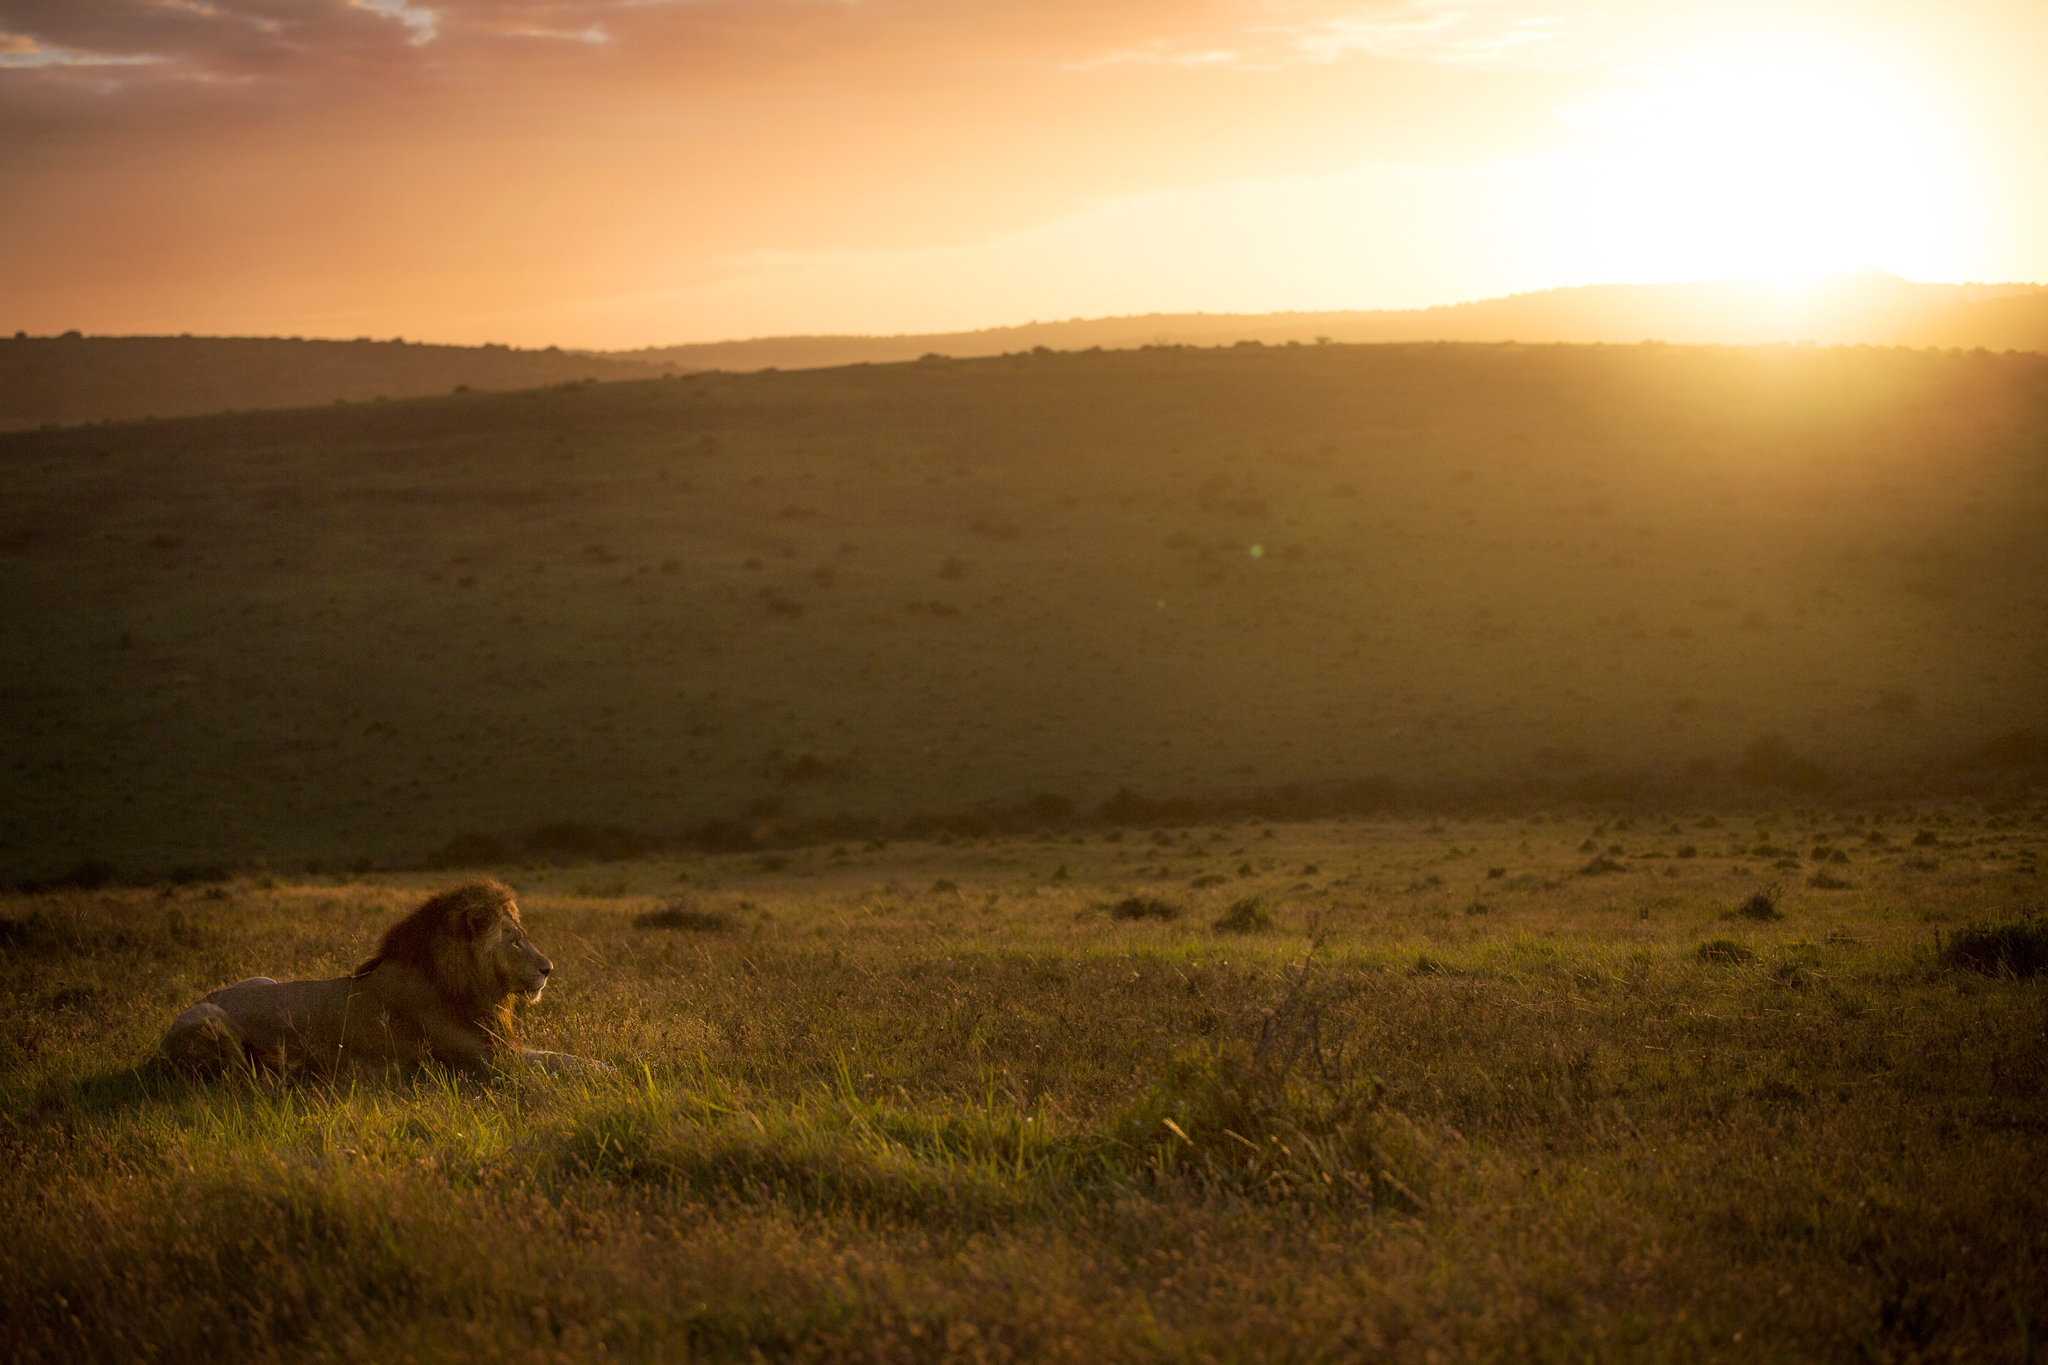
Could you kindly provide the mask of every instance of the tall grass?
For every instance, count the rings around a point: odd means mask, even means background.
[[[202,988],[260,965],[290,976],[330,970],[407,899],[386,887],[230,887],[221,899],[102,889],[0,904],[10,935],[0,966],[0,1331],[15,1359],[584,1357],[843,1360],[1215,1358],[2028,1359],[2048,1285],[2041,1169],[2048,1112],[2039,976],[1980,969],[1961,932],[1935,942],[1925,918],[1981,916],[1987,887],[1866,864],[1870,896],[1785,889],[1774,921],[1726,920],[1733,865],[1707,856],[1676,887],[1660,876],[1571,879],[1580,829],[1515,862],[1528,828],[1471,828],[1470,883],[1417,897],[1399,888],[1446,834],[1410,828],[1283,830],[1275,874],[1380,861],[1382,890],[1308,916],[1277,889],[1267,933],[1218,936],[1209,924],[1235,886],[1170,921],[1108,914],[1129,884],[1067,849],[1070,882],[1032,893],[979,880],[1034,847],[902,848],[860,875],[942,893],[756,872],[696,900],[728,926],[710,935],[635,928],[670,894],[526,895],[527,919],[559,978],[521,1023],[533,1041],[615,1061],[617,1076],[348,1086],[247,1076],[202,1085],[144,1064],[168,1014]],[[1557,891],[1501,889],[1485,917],[1456,911],[1501,861]]]

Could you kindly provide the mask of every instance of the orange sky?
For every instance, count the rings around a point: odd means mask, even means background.
[[[2048,5],[2038,0],[1605,0],[602,0],[0,0],[0,328],[47,331],[265,333],[616,347],[790,332],[946,330],[1076,315],[1415,306],[1595,281],[1800,275],[1879,267],[1919,279],[2048,280]]]

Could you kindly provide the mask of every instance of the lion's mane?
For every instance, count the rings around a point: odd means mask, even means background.
[[[521,924],[512,889],[491,878],[441,891],[385,931],[374,953],[351,973],[351,980],[362,980],[384,964],[411,968],[420,973],[462,1021],[483,1027],[502,1044],[509,1044],[513,1022],[513,994],[487,956],[500,919]]]

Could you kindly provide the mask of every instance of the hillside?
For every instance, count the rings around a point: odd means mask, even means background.
[[[161,337],[70,337],[0,338],[0,430],[94,421],[160,418],[235,410],[284,408],[444,394],[462,385],[474,390],[510,390],[584,379],[644,378],[667,367],[623,359],[591,357],[556,350],[524,351],[501,346],[462,347],[388,341],[332,341],[273,338]]]
[[[1054,797],[1040,811],[1093,810],[1119,792],[1206,801],[1300,785],[1299,801],[1473,803],[1810,801],[2022,780],[2040,742],[1999,738],[2048,721],[2048,357],[1865,350],[1636,347],[1316,346],[1121,352],[665,379],[0,436],[0,548],[11,589],[0,671],[0,877],[45,876],[91,856],[138,869],[262,856],[284,863],[420,856],[467,832],[516,843],[551,821],[676,835],[721,819],[768,840],[820,818],[893,819]]]
[[[664,347],[617,354],[683,369],[787,369],[911,360],[927,354],[974,357],[1033,350],[1129,349],[1162,344],[1218,346],[1251,339],[1265,343],[1452,341],[1633,344],[1646,339],[1703,344],[1815,343],[1926,346],[2048,351],[2048,289],[2039,286],[1922,284],[1876,273],[1828,280],[1802,290],[1755,282],[1585,286],[1425,309],[1252,315],[1172,314],[1046,322],[971,332],[921,335],[781,337]]]

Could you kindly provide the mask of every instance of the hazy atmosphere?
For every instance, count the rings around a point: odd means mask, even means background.
[[[2036,0],[1568,0],[0,0],[0,1323],[0,1359],[12,1361],[1449,1362],[2036,1364],[2048,1310],[2048,302],[2048,9]]]
[[[620,348],[786,333],[948,331],[1079,315],[1426,306],[1591,282],[1806,276],[1876,267],[1917,280],[2048,280],[2048,89],[2039,78],[2048,11],[2032,0],[1827,0],[1604,6],[1531,0],[1114,0],[1080,3],[536,0],[0,0],[0,330],[291,335]]]

